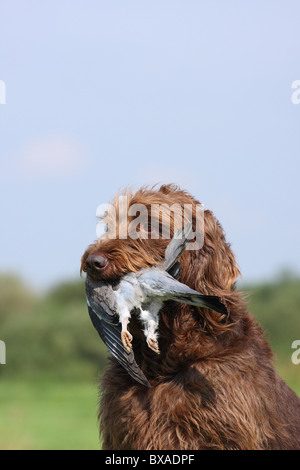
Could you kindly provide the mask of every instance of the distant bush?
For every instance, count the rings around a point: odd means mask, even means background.
[[[243,290],[249,293],[249,309],[264,328],[267,336],[279,360],[286,360],[291,358],[291,344],[294,339],[300,339],[300,280],[287,277],[282,277],[272,283],[265,283],[261,285],[251,286],[245,286]]]
[[[83,281],[65,283],[52,290],[40,297],[35,297],[17,278],[0,276],[0,306],[0,339],[5,340],[7,353],[6,366],[0,368],[0,375],[19,378],[30,376],[38,379],[42,375],[53,375],[58,378],[65,379],[80,379],[88,377],[96,378],[105,364],[106,348],[99,338],[93,327],[88,314],[85,297]]]
[[[36,299],[36,295],[16,276],[9,274],[0,274],[0,332],[1,330],[1,326],[6,319],[7,316],[16,315],[20,315],[27,311],[31,308],[34,303]]]
[[[85,289],[84,280],[80,279],[81,280],[75,281],[64,282],[53,288],[47,293],[46,298],[61,304],[65,305],[73,303],[77,303],[77,302],[85,304]]]

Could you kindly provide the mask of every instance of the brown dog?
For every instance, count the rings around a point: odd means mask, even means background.
[[[219,296],[227,306],[230,315],[226,321],[216,311],[167,302],[160,313],[159,334],[160,356],[148,348],[139,321],[132,318],[129,328],[133,336],[133,350],[138,364],[151,384],[151,388],[147,388],[134,381],[114,358],[110,356],[101,383],[100,428],[103,439],[103,449],[158,450],[237,449],[300,449],[300,399],[277,375],[273,366],[273,355],[261,329],[248,311],[243,297],[234,288],[239,272],[232,252],[220,225],[211,212],[206,210],[204,214],[204,243],[202,249],[186,251],[181,257],[181,282],[202,293]],[[103,238],[89,247],[82,259],[82,268],[95,280],[115,280],[124,274],[154,265],[162,261],[165,249],[169,241],[160,236],[159,239]],[[164,206],[191,204],[194,210],[198,202],[186,192],[172,185],[165,185],[158,188],[143,188],[135,194],[128,193],[128,205],[143,204],[150,210],[153,204]],[[145,233],[152,231],[149,220],[139,228]],[[117,199],[115,203],[116,215],[119,210]]]

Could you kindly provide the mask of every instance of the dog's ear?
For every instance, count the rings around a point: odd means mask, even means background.
[[[224,289],[231,290],[234,286],[240,274],[235,258],[230,246],[226,241],[224,232],[220,224],[211,211],[206,210],[204,214],[204,244],[203,248],[206,256],[206,274],[207,278],[215,287],[219,287]]]
[[[204,215],[204,240],[203,247],[199,250],[190,253],[191,258],[188,262],[193,266],[189,271],[189,281],[193,281],[196,289],[206,293],[226,291],[234,289],[235,284],[240,274],[235,258],[230,246],[226,241],[223,229],[210,210],[205,210]]]

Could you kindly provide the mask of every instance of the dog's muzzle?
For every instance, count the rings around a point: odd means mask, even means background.
[[[108,264],[108,260],[102,255],[94,254],[90,254],[87,258],[85,262],[85,268],[86,272],[92,276],[95,275],[99,274],[103,271],[104,271]]]

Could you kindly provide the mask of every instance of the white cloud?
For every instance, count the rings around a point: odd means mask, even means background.
[[[25,145],[21,151],[17,167],[20,172],[25,176],[35,177],[68,175],[73,174],[77,174],[83,166],[84,162],[84,152],[77,143],[65,136],[53,136],[49,137],[38,139]]]
[[[42,178],[49,178],[73,176],[78,174],[83,171],[86,164],[87,158],[86,154],[80,144],[68,136],[60,135],[53,135],[35,139],[24,144],[18,153],[10,158],[2,159],[1,170],[1,180],[9,181],[12,179],[24,180]]]

